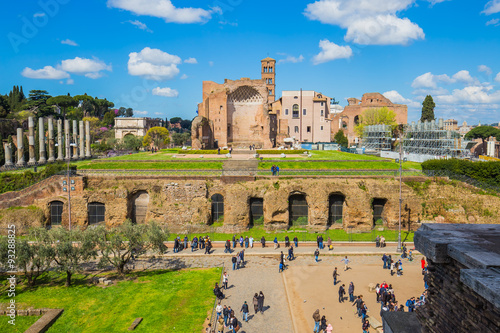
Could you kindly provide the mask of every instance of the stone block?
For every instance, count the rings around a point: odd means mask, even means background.
[[[17,310],[17,316],[27,316],[28,314],[28,310]]]
[[[33,309],[29,310],[29,315],[32,316],[40,316],[41,314],[41,310],[39,309]]]
[[[109,286],[109,285],[113,284],[112,280],[105,280],[104,283],[105,286]]]
[[[100,284],[104,284],[106,280],[106,278],[99,278],[98,280]]]
[[[374,283],[370,283],[368,286],[369,290],[369,292],[375,292],[376,288],[376,285]]]
[[[129,331],[133,330],[142,322],[143,318],[141,317],[138,318],[137,317],[128,329]]]

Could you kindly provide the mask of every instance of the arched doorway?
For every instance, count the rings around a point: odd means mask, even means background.
[[[262,225],[264,221],[263,220],[263,199],[261,198],[250,198],[250,216],[249,220],[250,226]]]
[[[308,206],[306,198],[304,194],[294,194],[289,197],[289,226],[308,225]]]
[[[133,223],[144,223],[146,217],[149,201],[149,195],[147,191],[140,191],[135,194],[132,200],[131,219]]]
[[[222,219],[223,219],[224,213],[224,197],[220,194],[215,194],[211,196],[211,211],[212,221],[210,222],[214,223]]]
[[[63,208],[64,204],[60,201],[52,201],[49,206],[50,212],[50,217],[48,227],[49,229],[52,225],[53,226],[61,225]]]
[[[384,208],[387,202],[387,199],[383,198],[373,198],[372,204],[373,216],[373,224],[374,226],[379,225],[383,225],[383,216]]]
[[[343,219],[343,207],[345,199],[345,197],[341,194],[331,194],[329,197],[329,216],[328,225],[338,224],[342,225]]]
[[[102,203],[96,202],[92,202],[88,204],[88,224],[90,225],[99,223],[105,221],[105,205]]]

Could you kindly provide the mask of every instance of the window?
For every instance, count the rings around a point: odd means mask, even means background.
[[[299,127],[297,126],[294,127],[294,132],[297,133],[299,132]]]
[[[307,126],[307,133],[311,133],[311,126]]]
[[[323,107],[324,106],[324,102],[321,102],[321,106]]]
[[[269,95],[272,95],[273,94],[271,89],[269,89]]]
[[[306,109],[303,109],[303,115],[305,116],[307,112]]]
[[[223,106],[221,104],[220,106],[220,110],[222,111],[223,110]],[[220,115],[220,112],[219,113]]]
[[[101,203],[95,202],[93,202],[88,204],[88,221],[89,225],[98,223],[106,221],[105,220],[105,205]]]
[[[134,195],[132,203],[132,208],[131,217],[132,223],[144,223],[145,221],[146,216],[149,202],[149,196],[148,192],[144,191],[140,191]]]
[[[321,110],[321,115],[323,118],[324,114],[324,110]]]
[[[269,78],[268,81],[269,84],[272,84],[272,78]]]
[[[273,67],[269,67],[269,72],[272,73],[273,71]]]
[[[279,117],[280,114],[280,110],[277,110],[277,114]]]
[[[373,216],[373,222],[374,226],[377,225],[383,225],[383,215],[385,204],[387,203],[387,199],[381,198],[374,198],[372,202]]]
[[[230,131],[231,129],[229,124],[227,127],[227,133],[228,137],[232,135],[230,133],[232,132]]]
[[[298,118],[299,116],[299,106],[298,104],[294,104],[292,110],[292,117],[294,118]]]
[[[305,195],[301,194],[294,194],[289,197],[289,225],[293,226],[294,225],[308,225],[308,206],[307,201]]]
[[[263,69],[264,73],[267,73],[267,67],[264,67]]]
[[[337,194],[332,194],[329,198],[329,219],[328,224],[330,225],[336,223],[342,223],[343,213],[343,206],[345,198],[343,195]]]
[[[294,99],[298,99],[298,96],[294,96]]]
[[[50,225],[52,226],[57,225],[61,225],[62,216],[63,208],[63,203],[60,201],[54,201],[50,203]]]
[[[323,130],[323,126],[321,126],[320,129]]]
[[[211,198],[212,205],[211,209],[212,217],[212,223],[216,222],[221,219],[223,218],[224,212],[224,199],[222,195],[220,194],[213,194]]]
[[[261,198],[250,198],[250,225],[253,226],[258,225],[262,225],[263,223],[263,199]]]
[[[285,109],[285,115],[289,115],[289,109]]]

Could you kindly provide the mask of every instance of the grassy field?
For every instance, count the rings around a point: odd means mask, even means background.
[[[19,333],[23,333],[42,316],[16,316],[15,325],[8,324],[8,321],[12,319],[6,316],[0,316],[0,332]]]
[[[330,162],[326,161],[322,162],[314,161],[288,161],[284,160],[283,162],[259,162],[259,169],[270,170],[273,164],[275,164],[279,166],[281,170],[292,169],[359,169],[390,170],[399,170],[399,164],[392,162],[374,162],[370,161],[364,162],[351,162],[347,161],[339,162]],[[421,166],[419,163],[409,162],[405,162],[402,169],[407,170],[412,169],[421,170]]]
[[[185,162],[143,162],[139,163],[135,162],[105,162],[93,163],[85,164],[78,166],[78,169],[133,169],[156,170],[186,170],[205,169],[218,170],[222,169],[222,162],[191,162],[187,161]]]
[[[309,232],[304,228],[296,227],[292,228],[286,232],[268,232],[264,229],[260,227],[254,227],[247,231],[236,235],[239,239],[239,236],[252,236],[255,241],[260,241],[263,235],[267,241],[272,242],[276,236],[280,242],[284,241],[285,236],[288,235],[291,241],[296,235],[299,241],[316,241],[317,237],[321,234],[326,241],[330,237],[334,241],[375,241],[376,235],[384,236],[387,241],[397,241],[398,235],[397,231],[393,230],[383,230],[385,231],[373,230],[372,232],[362,233],[349,233],[341,229],[330,229],[324,232]],[[224,241],[232,238],[232,234],[216,233],[207,233],[213,241]],[[413,232],[409,232],[406,242],[413,242]],[[184,234],[173,234],[168,238],[172,240],[177,236],[184,237]],[[190,241],[194,236],[201,236],[198,234],[191,234],[188,237]],[[404,239],[407,233],[402,231],[402,239]]]
[[[213,305],[214,299],[212,291],[214,283],[218,281],[220,276],[220,269],[192,269],[177,271],[153,271],[127,274],[128,279],[106,288],[90,285],[82,275],[75,277],[75,285],[68,288],[64,286],[64,277],[53,273],[43,279],[44,284],[31,291],[23,290],[16,297],[17,304],[39,308],[45,307],[52,308],[63,308],[64,312],[48,332],[70,332],[74,333],[83,332],[87,333],[94,332],[125,332],[135,318],[140,317],[144,318],[141,324],[137,327],[136,332],[177,332],[181,333],[201,332],[204,320]],[[0,332],[12,332],[11,327],[5,325],[2,318],[0,325]],[[5,287],[2,285],[0,301],[7,302]]]

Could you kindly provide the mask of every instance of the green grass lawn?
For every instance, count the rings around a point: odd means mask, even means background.
[[[104,332],[108,333],[117,332],[125,332],[135,318],[140,317],[144,318],[141,324],[137,327],[136,332],[201,332],[203,323],[208,313],[212,309],[214,298],[212,290],[214,283],[218,282],[221,271],[220,267],[212,269],[194,269],[175,271],[154,271],[133,273],[126,275],[134,280],[122,280],[116,284],[106,288],[90,285],[81,275],[76,277],[74,285],[68,288],[64,286],[64,276],[52,274],[43,278],[45,284],[37,287],[32,291],[24,289],[16,297],[17,303],[27,307],[32,306],[36,308],[63,308],[64,312],[48,332],[70,332],[74,333],[83,332]],[[2,283],[0,302],[7,302],[4,284]],[[3,319],[0,325],[0,332],[11,332],[10,327],[4,325]]]
[[[156,170],[186,170],[205,169],[218,170],[222,169],[222,162],[191,162],[188,161],[184,162],[143,162],[139,163],[135,162],[103,162],[82,164],[78,166],[78,169],[133,169]]]
[[[242,236],[252,236],[255,241],[260,241],[263,235],[267,241],[272,242],[276,236],[280,242],[285,240],[284,239],[287,234],[291,241],[296,235],[300,242],[302,241],[316,241],[318,235],[322,234],[326,242],[329,236],[334,241],[375,241],[376,235],[384,236],[387,241],[397,241],[398,233],[396,230],[388,230],[380,231],[375,229],[371,232],[363,233],[349,233],[341,229],[330,229],[324,232],[308,232],[305,228],[297,227],[292,228],[286,232],[268,232],[261,227],[255,227],[242,233],[238,233],[236,237]],[[211,239],[217,241],[224,241],[232,238],[233,234],[217,233],[208,233]],[[413,242],[413,232],[409,232],[406,242]],[[173,234],[168,238],[172,240],[177,236],[184,237],[184,234]],[[190,241],[195,235],[195,234],[187,235]],[[405,235],[408,233],[402,231],[402,238],[404,241]],[[198,233],[196,236],[200,236]]]
[[[15,325],[8,324],[8,321],[11,320],[10,317],[4,316],[0,316],[0,332],[19,333],[23,333],[42,316],[16,316]]]
[[[399,170],[399,164],[392,162],[377,161],[375,162],[370,161],[364,162],[352,162],[348,161],[336,162],[330,162],[326,161],[322,162],[314,161],[291,161],[285,160],[282,162],[259,162],[259,169],[270,170],[273,164],[279,165],[280,170],[293,169],[361,169],[365,170],[369,169],[380,170]],[[413,169],[421,170],[421,167],[419,163],[410,162],[406,162],[402,164],[404,170]]]

